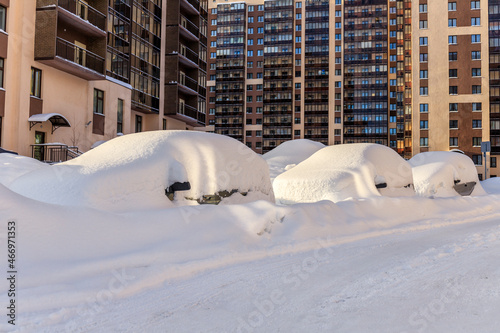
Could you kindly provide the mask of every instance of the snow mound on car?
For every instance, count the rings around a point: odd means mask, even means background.
[[[454,189],[455,181],[462,183],[476,182],[472,195],[482,195],[486,194],[479,181],[477,170],[472,160],[467,156],[461,153],[444,151],[436,151],[434,152],[426,152],[415,155],[409,162],[412,166],[415,192],[420,196],[433,197],[446,197],[461,196]]]
[[[414,194],[412,188],[407,186],[413,183],[412,178],[411,166],[393,150],[385,146],[374,144],[346,144],[326,147],[320,150],[298,165],[276,177],[273,184],[275,196],[278,202],[288,204],[302,202],[314,202],[322,200],[329,200],[336,202],[351,198],[365,198],[383,195],[392,196],[408,196]],[[378,190],[375,184],[387,184],[385,189]]]
[[[274,202],[272,187],[266,162],[250,149],[236,140],[228,137],[209,133],[189,131],[158,131],[132,134],[118,137],[107,142],[73,160],[30,172],[18,178],[9,185],[10,189],[24,196],[47,203],[93,207],[105,210],[121,210],[169,207],[176,205],[196,204],[196,200],[205,195],[212,195],[222,191],[234,192],[235,197],[223,199],[229,203],[242,203],[262,199]],[[177,182],[190,182],[191,189],[175,193],[173,202],[168,199],[165,193],[166,188]]]
[[[277,178],[277,176],[308,158],[319,150],[325,147],[324,144],[306,139],[299,139],[295,140],[287,141],[263,155],[263,157],[269,165],[271,179]]]

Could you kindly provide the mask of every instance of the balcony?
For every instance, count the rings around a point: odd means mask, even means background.
[[[106,36],[106,15],[84,2],[80,0],[58,0],[58,10],[60,19],[66,23],[76,28],[81,31],[85,31],[87,34],[95,36]]]
[[[199,12],[200,4],[198,0],[180,0],[181,8],[182,9],[190,13],[195,15],[199,15]]]
[[[179,48],[180,62],[185,65],[192,68],[197,68],[198,66],[199,61],[199,57],[198,53],[189,48],[183,44],[179,43]]]
[[[180,102],[177,115],[172,115],[173,118],[179,119],[185,122],[189,125],[194,126],[203,126],[205,125],[206,115],[198,111],[197,108],[181,103]]]
[[[198,95],[198,83],[197,81],[182,73],[180,73],[179,78],[179,90],[188,95]]]
[[[35,60],[68,73],[87,80],[100,80],[105,79],[105,59],[87,50],[65,40],[57,36],[55,46],[55,51],[52,57],[43,57],[37,56],[37,52],[35,52]]]
[[[188,39],[192,40],[197,41],[199,36],[199,29],[197,25],[192,22],[183,15],[180,15],[179,20],[180,31],[181,35]]]

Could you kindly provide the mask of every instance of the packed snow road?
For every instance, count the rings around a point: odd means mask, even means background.
[[[320,238],[317,249],[296,254],[276,255],[245,263],[239,263],[204,272],[191,278],[174,280],[166,279],[163,284],[129,297],[118,297],[103,305],[89,304],[81,316],[71,317],[46,331],[162,332],[497,332],[500,319],[496,311],[500,306],[500,225],[498,217],[473,221],[456,221],[446,226],[424,228],[420,231],[405,230],[400,233],[367,238],[329,247],[322,247]]]

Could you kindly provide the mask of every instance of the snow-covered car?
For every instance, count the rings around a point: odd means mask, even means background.
[[[328,200],[336,202],[351,198],[364,198],[384,195],[389,196],[414,196],[411,166],[393,150],[383,145],[362,143],[330,146],[323,148],[301,163],[276,177],[273,183],[273,187],[277,202],[285,204],[290,204],[302,202],[316,202],[322,200]]]
[[[325,147],[322,143],[306,139],[299,139],[287,141],[270,151],[261,156],[265,159],[269,166],[271,179],[273,180],[277,176],[308,158],[317,151]]]
[[[458,152],[448,151],[437,151],[435,152],[426,152],[415,155],[409,162],[412,166],[414,185],[415,190],[418,195],[428,197],[446,197],[476,195],[482,195],[486,194],[479,181],[477,170],[473,162],[468,156]]]
[[[108,141],[72,160],[45,168],[35,170],[13,180],[9,187],[13,191],[30,198],[44,202],[57,204],[89,206],[105,210],[119,210],[156,208],[207,203],[243,203],[262,199],[275,202],[267,164],[264,159],[240,142],[229,137],[215,134],[191,131],[156,131],[125,135]]]

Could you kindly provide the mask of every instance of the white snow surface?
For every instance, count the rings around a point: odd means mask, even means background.
[[[480,182],[484,190],[489,194],[500,194],[500,178],[496,177],[492,178],[490,178]]]
[[[25,174],[14,180],[9,186],[11,190],[29,198],[48,203],[65,205],[93,207],[104,210],[114,210],[118,211],[170,207],[176,205],[196,204],[196,202],[185,198],[195,199],[224,190],[236,190],[249,195],[230,198],[225,203],[242,203],[260,199],[274,201],[272,187],[266,162],[262,158],[247,147],[236,140],[221,135],[199,132],[177,131],[157,131],[125,135],[106,142],[80,156],[75,159],[46,168],[41,168]],[[174,183],[190,181],[191,191],[176,192],[173,204],[165,194],[165,189]]]
[[[273,180],[280,174],[288,170],[308,158],[319,150],[325,147],[325,145],[321,143],[306,139],[299,139],[295,140],[287,141],[261,156],[265,159],[269,166],[271,179]]]
[[[326,201],[280,206],[266,200],[230,205],[206,205],[144,208],[140,202],[122,211],[91,206],[64,204],[63,199],[56,203],[29,198],[13,191],[11,186],[26,176],[54,168],[25,158],[0,154],[0,241],[6,249],[8,220],[16,222],[16,293],[17,317],[15,326],[8,324],[6,315],[0,322],[1,332],[318,332],[497,332],[500,321],[497,311],[500,306],[500,216],[499,195],[438,198],[372,196],[338,202]],[[109,155],[120,155],[112,149],[115,139],[95,149],[109,148],[84,163],[75,160],[73,164],[90,171],[115,167],[125,169],[135,175],[136,163],[114,163]],[[405,181],[368,167],[363,172],[384,177],[390,187],[397,187]],[[365,148],[375,153],[377,159],[386,159],[387,167],[396,160],[379,148]],[[500,184],[496,179],[482,182],[489,193],[500,193]],[[8,281],[3,278],[0,286],[1,304],[8,304]],[[371,154],[363,150],[364,155],[356,158],[337,157],[355,165]],[[32,176],[32,186],[43,191],[44,178]],[[132,146],[141,157],[154,164],[156,160]],[[148,140],[151,145],[145,148],[158,153],[158,141]],[[74,182],[75,190],[90,191],[83,182]],[[90,172],[91,177],[104,182],[111,177],[97,178],[97,172]],[[0,266],[4,272],[8,271],[6,258]],[[182,148],[192,148],[182,139]],[[200,145],[194,136],[192,145]],[[133,153],[127,157],[135,162]]]
[[[275,178],[273,186],[277,202],[288,204],[329,200],[336,202],[352,198],[365,198],[383,195],[392,196],[398,195],[403,196],[413,195],[413,189],[404,187],[413,184],[411,166],[393,150],[385,146],[374,144],[346,144],[326,147],[320,150],[301,163]],[[387,188],[380,191],[376,188],[376,184],[387,183]]]
[[[472,160],[468,156],[455,152],[437,151],[435,152],[426,152],[415,155],[409,162],[412,166],[414,185],[415,190],[418,195],[430,197],[451,197],[460,195],[453,189],[454,181],[460,181],[460,183],[472,182],[476,182],[475,188],[471,195],[482,195],[486,194],[482,187],[478,177],[477,170]]]

